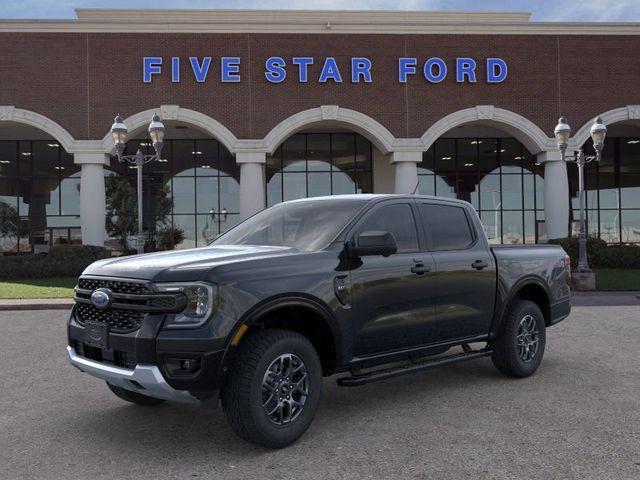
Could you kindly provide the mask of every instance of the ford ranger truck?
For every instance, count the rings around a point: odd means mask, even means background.
[[[442,365],[490,356],[497,370],[511,377],[529,377],[539,368],[545,348],[547,329],[570,315],[569,258],[559,245],[490,246],[474,208],[464,201],[416,195],[345,195],[290,201],[268,208],[227,231],[206,247],[104,259],[91,264],[78,279],[74,304],[68,324],[68,359],[80,370],[105,381],[110,391],[122,400],[147,407],[171,400],[215,407],[219,400],[233,430],[243,439],[270,448],[284,447],[299,438],[311,424],[321,399],[322,377],[339,374],[338,386],[357,386]]]

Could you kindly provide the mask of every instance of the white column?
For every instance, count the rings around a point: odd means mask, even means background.
[[[240,166],[240,218],[243,220],[265,208],[265,190],[264,167],[266,160],[266,154],[263,152],[236,152],[236,161]]]
[[[104,246],[105,238],[105,227],[106,207],[105,186],[103,166],[109,164],[109,157],[103,153],[74,153],[74,162],[81,165],[80,198],[80,211],[82,243],[86,245]]]
[[[549,152],[542,152],[537,155],[538,162],[544,164],[544,186],[545,222],[547,234],[549,239],[568,237],[569,207],[569,189],[566,162],[562,161],[560,152],[551,151]]]
[[[395,168],[395,194],[402,194],[413,193],[416,189],[418,182],[417,164],[422,161],[422,151],[400,151],[391,153],[391,162]]]

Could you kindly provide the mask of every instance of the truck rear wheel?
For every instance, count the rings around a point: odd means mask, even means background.
[[[241,343],[222,391],[222,405],[232,429],[244,440],[269,448],[281,448],[294,442],[306,431],[315,416],[320,401],[322,382],[322,370],[318,355],[312,344],[303,336],[294,332],[283,330],[268,329],[255,332]]]
[[[152,397],[148,396],[135,392],[130,391],[117,386],[110,383],[106,382],[109,388],[117,397],[128,402],[143,406],[153,406],[158,405],[164,402],[165,400]]]
[[[525,300],[515,300],[511,306],[505,316],[500,335],[492,343],[492,360],[496,368],[505,375],[522,378],[529,376],[535,372],[540,364],[544,353],[546,337],[544,316],[538,306],[533,302]]]

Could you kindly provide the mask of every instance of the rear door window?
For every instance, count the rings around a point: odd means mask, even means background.
[[[448,250],[460,250],[469,248],[474,242],[475,238],[466,214],[464,208],[451,205],[420,203],[419,210],[428,238],[430,238],[431,249],[435,251]]]

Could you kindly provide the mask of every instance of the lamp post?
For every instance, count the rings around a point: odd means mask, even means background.
[[[586,247],[587,241],[587,235],[585,213],[586,203],[584,187],[584,166],[593,161],[599,162],[600,161],[607,129],[600,117],[596,118],[590,130],[591,137],[596,155],[586,156],[581,148],[573,154],[566,153],[571,132],[571,129],[564,117],[561,117],[554,131],[557,144],[562,156],[562,160],[576,163],[578,170],[579,193],[580,209],[579,232],[579,259],[576,271],[580,273],[587,273],[591,272],[588,263]]]
[[[143,165],[154,160],[160,160],[163,144],[165,132],[165,127],[158,115],[155,113],[148,127],[148,132],[151,139],[155,152],[153,155],[144,155],[139,148],[135,155],[124,155],[124,151],[128,132],[128,130],[121,116],[117,115],[111,128],[111,132],[114,142],[117,157],[119,162],[126,162],[134,165],[137,170],[137,196],[138,218],[138,233],[136,241],[137,253],[139,254],[144,253],[143,218],[143,188],[142,175]]]

